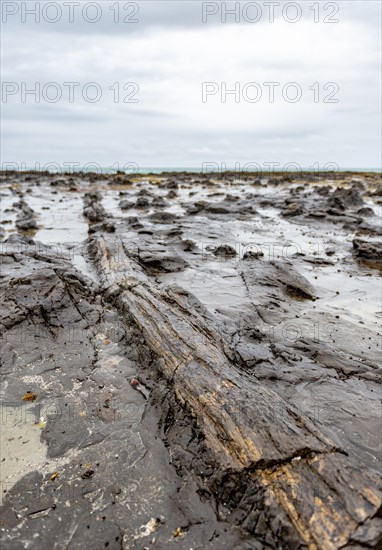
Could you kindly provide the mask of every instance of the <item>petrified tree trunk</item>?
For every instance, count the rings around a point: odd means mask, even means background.
[[[196,422],[197,430],[204,435],[202,461],[206,465],[214,465],[215,474],[202,480],[216,493],[213,480],[218,476],[221,482],[235,486],[238,479],[246,485],[236,500],[232,518],[271,546],[320,548],[329,549],[377,545],[380,533],[378,513],[381,506],[381,494],[377,488],[377,475],[367,471],[338,448],[298,411],[283,401],[278,395],[238,370],[232,360],[231,350],[214,329],[207,325],[205,319],[191,304],[186,291],[176,286],[161,290],[151,283],[137,263],[130,257],[121,239],[98,235],[91,240],[91,249],[108,295],[128,318],[133,321],[143,335],[146,344],[155,355],[160,372],[169,382],[179,403],[186,408]],[[272,420],[269,414],[271,406],[285,413]]]

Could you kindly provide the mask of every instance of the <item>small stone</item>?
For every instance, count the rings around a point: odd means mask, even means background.
[[[213,250],[213,254],[216,256],[225,256],[232,257],[237,255],[237,253],[235,249],[229,245],[228,244],[224,244],[219,246]]]
[[[31,391],[27,391],[25,395],[22,398],[23,401],[35,401],[38,395]]]
[[[94,473],[95,472],[91,469],[89,469],[85,471],[81,476],[82,479],[88,479],[92,477]]]
[[[174,538],[181,537],[185,536],[184,535],[184,533],[182,529],[180,528],[182,527],[178,527],[177,529],[173,531],[173,534],[172,534]]]

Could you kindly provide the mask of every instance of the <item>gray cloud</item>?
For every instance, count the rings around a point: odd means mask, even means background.
[[[227,11],[226,20],[227,24],[234,24],[238,16],[240,25],[249,25],[255,28],[260,25],[268,23],[270,9],[261,1],[241,0],[236,16],[232,14],[237,1],[173,0],[143,0],[129,1],[119,0],[119,9],[115,9],[116,0],[68,0],[64,2],[57,0],[3,0],[2,14],[9,30],[16,31],[30,30],[42,32],[72,34],[121,34],[125,36],[135,33],[143,33],[152,28],[188,28],[204,26],[220,25],[223,12]],[[373,0],[339,0],[325,4],[337,5],[338,9],[321,7],[320,18],[338,19],[342,22],[349,20],[357,20],[378,29],[380,25],[381,9],[380,2]],[[296,3],[301,6],[302,18],[312,20],[315,16],[312,8],[314,1],[302,0]],[[279,0],[274,8],[274,20],[282,19],[283,9],[292,2],[287,0]],[[205,16],[205,22],[202,15],[206,10],[206,5],[211,5],[210,9],[216,9],[218,13]],[[45,11],[45,6],[58,5],[58,11],[53,6]],[[260,14],[259,20],[254,23],[255,14]],[[92,8],[90,4],[97,4],[98,10]],[[290,11],[290,17],[293,18],[293,7]],[[258,7],[250,8],[251,4]]]
[[[303,16],[300,22],[291,25],[279,19],[272,25],[265,20],[253,25],[244,22],[222,24],[217,16],[204,25],[201,19],[201,1],[139,2],[139,23],[126,25],[112,23],[111,2],[102,2],[105,15],[98,23],[90,24],[78,17],[72,25],[64,20],[55,24],[22,22],[17,14],[2,25],[2,80],[25,84],[56,82],[98,83],[102,89],[102,99],[93,105],[79,96],[71,104],[65,96],[57,103],[22,101],[18,93],[3,104],[3,159],[28,163],[73,160],[85,163],[95,158],[105,166],[132,161],[144,166],[200,166],[202,162],[296,161],[305,166],[333,161],[342,166],[376,167],[380,165],[380,28],[381,4],[370,0],[339,2],[339,24],[312,24],[312,2],[303,2]],[[255,104],[242,100],[237,105],[231,96],[222,104],[217,93],[204,104],[201,99],[202,82],[226,82],[228,88],[238,83],[278,81],[281,88],[288,81],[298,81],[304,93],[297,105],[278,100],[273,104],[263,100]],[[309,87],[316,82],[321,86],[331,80],[339,84],[339,104],[326,104],[321,100],[314,104]],[[116,83],[135,82],[139,85],[139,104],[128,104],[114,101],[112,86]]]

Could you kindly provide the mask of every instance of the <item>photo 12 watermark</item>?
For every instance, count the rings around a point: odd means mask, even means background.
[[[82,163],[77,161],[66,161],[61,163],[53,160],[46,162],[35,162],[31,164],[24,161],[19,162],[11,161],[3,161],[0,166],[0,174],[16,173],[25,173],[30,179],[34,176],[38,176],[42,173],[46,173],[50,176],[60,175],[89,174],[105,175],[109,174],[120,175],[132,175],[141,173],[141,168],[139,164],[133,161],[122,162],[116,161],[111,164],[104,166],[95,161],[90,161]]]
[[[259,162],[255,161],[241,162],[237,161],[230,163],[223,161],[204,161],[201,166],[201,173],[206,175],[210,174],[219,181],[229,181],[228,176],[234,175],[238,179],[242,178],[246,179],[251,176],[258,178],[268,178],[278,176],[287,178],[293,175],[302,175],[307,173],[311,173],[318,176],[340,171],[340,167],[337,162],[332,161],[323,163],[315,161],[307,167],[303,167],[299,162],[291,161],[283,164],[276,161],[267,161]]]
[[[316,23],[323,23],[328,24],[339,23],[338,15],[340,10],[338,2],[287,2],[283,1],[245,2],[234,1],[230,2],[214,2],[202,2],[201,17],[203,23],[218,22],[225,24],[240,23],[247,23],[251,24],[262,23],[274,23],[280,20],[287,23],[295,24],[301,21],[310,21]]]
[[[60,2],[52,1],[44,2],[27,0],[19,2],[15,1],[6,0],[1,3],[1,20],[3,24],[17,20],[23,24],[32,23],[40,23],[44,22],[49,24],[66,23],[72,24],[78,21],[84,23],[91,25],[96,24],[103,20],[126,25],[139,23],[140,9],[139,3],[135,2],[113,1],[90,2],[66,1]]]
[[[340,100],[338,96],[340,89],[339,83],[333,82],[325,82],[323,83],[315,82],[311,84],[301,84],[297,82],[287,82],[283,83],[275,81],[264,82],[260,83],[254,81],[245,83],[237,82],[210,82],[202,82],[202,103],[208,103],[213,96],[215,102],[228,103],[252,103],[266,102],[271,104],[283,102],[290,103],[296,103],[307,100],[316,103],[338,104]]]
[[[25,82],[3,81],[1,88],[1,103],[7,103],[11,100],[18,100],[21,104],[30,103],[44,103],[53,104],[61,102],[65,102],[70,104],[82,102],[94,104],[98,103],[102,100],[111,100],[115,103],[134,104],[139,103],[139,94],[140,88],[138,83],[134,82],[115,82],[110,85],[101,84],[97,82],[89,82],[85,83],[75,82],[35,82],[29,83]]]

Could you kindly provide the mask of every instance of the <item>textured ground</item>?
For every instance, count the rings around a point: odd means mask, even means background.
[[[380,394],[381,324],[380,280],[381,266],[381,177],[370,174],[294,175],[265,179],[176,174],[142,177],[86,175],[13,174],[2,174],[2,273],[0,281],[2,341],[2,539],[5,548],[57,549],[202,548],[376,548],[381,541],[380,504],[376,483],[382,459]],[[344,510],[337,509],[344,520],[333,520],[334,532],[319,532],[323,517],[314,524],[315,509],[309,507],[319,499],[329,510],[334,497],[345,486]],[[322,473],[328,492],[305,486],[317,474],[304,474],[303,468]],[[275,475],[290,479],[281,499],[273,484]],[[250,439],[254,448],[243,451]],[[356,498],[364,487],[362,503]]]

